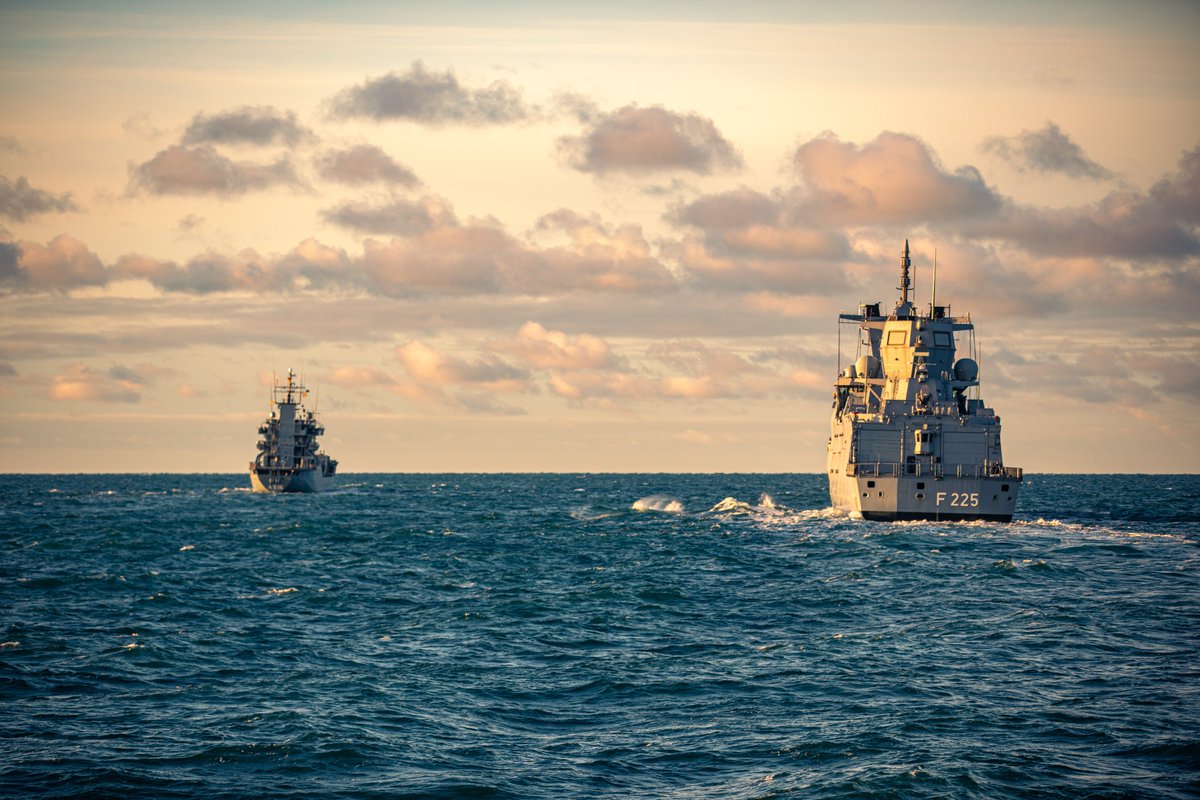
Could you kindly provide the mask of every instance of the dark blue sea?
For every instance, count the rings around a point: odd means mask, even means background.
[[[324,495],[251,495],[245,475],[0,476],[0,797],[156,798],[1200,798],[1200,476],[1035,475],[1026,483],[1012,524],[877,523],[851,520],[829,510],[824,478],[817,475],[344,475],[340,489]]]

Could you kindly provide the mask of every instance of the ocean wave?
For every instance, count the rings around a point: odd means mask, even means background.
[[[5,674],[6,796],[55,797],[81,793],[179,798],[262,796],[481,796],[538,800],[572,796],[778,798],[1044,796],[1172,797],[1196,782],[1193,680],[1196,632],[1186,623],[1200,615],[1200,527],[1147,517],[1200,495],[1200,479],[1185,478],[1188,497],[1162,498],[1153,480],[1112,482],[1111,505],[1072,511],[1071,484],[1041,478],[1013,523],[865,523],[829,506],[825,475],[537,475],[360,475],[364,487],[300,502],[266,502],[244,490],[218,495],[236,476],[10,476],[0,492],[6,581],[0,581],[0,607],[10,610],[0,637],[0,667]],[[117,489],[117,498],[94,498],[95,488]]]
[[[676,498],[666,495],[651,495],[637,499],[631,506],[631,510],[642,512],[660,512],[678,514],[684,513],[684,505]]]

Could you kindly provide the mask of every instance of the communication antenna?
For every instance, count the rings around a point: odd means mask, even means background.
[[[931,304],[931,318],[936,314],[936,288],[937,266],[937,248],[935,247],[934,252],[932,281]]]
[[[910,269],[911,265],[909,245],[909,242],[906,238],[905,247],[902,257],[901,266],[901,286],[897,287],[901,292],[901,300],[902,304],[907,304],[909,299],[909,293],[911,284],[910,279]]]

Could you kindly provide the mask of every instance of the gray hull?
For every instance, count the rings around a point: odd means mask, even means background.
[[[924,520],[937,521],[987,521],[1010,522],[1014,513],[1021,480],[1008,477],[969,478],[943,477],[840,475],[830,474],[830,503],[855,518],[880,521]]]
[[[332,487],[334,482],[334,476],[325,477],[318,469],[284,470],[251,469],[250,474],[252,489],[255,493],[314,493],[324,491]]]

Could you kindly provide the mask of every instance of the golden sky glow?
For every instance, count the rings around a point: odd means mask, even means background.
[[[837,357],[836,315],[862,301],[893,301],[898,250],[911,239],[921,299],[936,247],[940,298],[978,322],[985,398],[1004,418],[1006,460],[1030,471],[1193,471],[1199,452],[1196,310],[1200,293],[1200,14],[1191,3],[1022,5],[926,4],[898,13],[891,4],[761,4],[726,12],[714,4],[618,3],[602,13],[549,2],[409,8],[401,4],[288,5],[219,2],[206,13],[163,11],[158,4],[4,3],[0,17],[0,469],[7,471],[240,471],[251,456],[271,374],[296,366],[319,394],[327,447],[347,471],[821,471]]]

